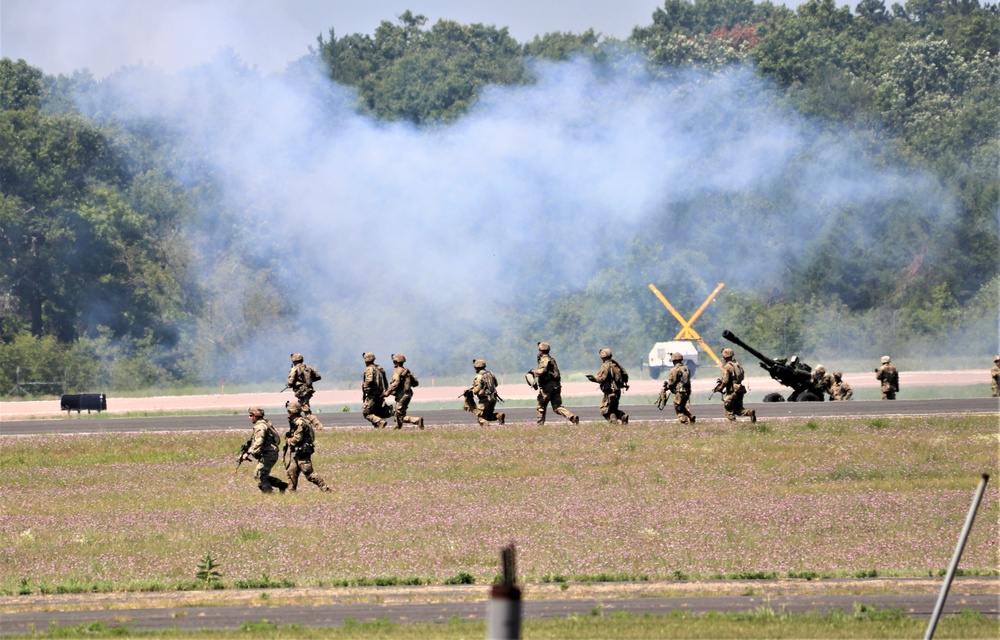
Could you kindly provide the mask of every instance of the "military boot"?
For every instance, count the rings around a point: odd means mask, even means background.
[[[504,425],[505,423],[505,413],[499,413],[498,415],[497,413],[497,418],[499,425]]]

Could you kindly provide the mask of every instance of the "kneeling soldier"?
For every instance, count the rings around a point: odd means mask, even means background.
[[[473,363],[476,374],[471,387],[465,391],[461,397],[465,397],[464,409],[477,416],[478,423],[482,426],[488,426],[490,421],[498,421],[501,426],[505,423],[505,413],[495,413],[495,408],[498,401],[502,401],[497,392],[497,382],[495,376],[486,369],[486,362],[481,359],[475,359]],[[479,401],[478,407],[475,399]]]

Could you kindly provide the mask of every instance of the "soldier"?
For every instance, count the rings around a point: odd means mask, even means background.
[[[287,387],[291,388],[301,407],[304,414],[311,414],[310,401],[315,391],[313,387],[314,382],[321,380],[321,376],[316,369],[304,363],[303,355],[294,352],[290,357],[293,364],[288,374]]]
[[[992,397],[1000,397],[1000,355],[996,355],[994,359],[994,365],[991,370],[992,382]]]
[[[463,393],[465,400],[464,409],[476,415],[478,423],[482,426],[488,426],[490,421],[497,421],[501,425],[505,425],[505,413],[495,413],[495,408],[498,401],[502,401],[497,392],[497,382],[495,376],[486,369],[486,362],[481,359],[474,359],[473,364],[476,373],[472,386]],[[479,401],[478,407],[476,403],[477,397]]]
[[[691,413],[688,406],[691,395],[690,369],[683,363],[683,354],[676,352],[671,355],[673,366],[663,387],[673,395],[674,408],[680,424],[696,423],[696,416]]]
[[[244,456],[243,460],[256,459],[257,463],[254,476],[257,481],[259,489],[264,493],[271,493],[276,486],[282,494],[287,488],[288,484],[270,475],[271,470],[278,460],[278,449],[280,442],[280,435],[271,423],[264,418],[265,413],[261,407],[252,407],[248,409],[249,418],[253,426],[253,432],[250,446]]]
[[[825,395],[832,395],[831,390],[834,381],[831,375],[827,374],[823,365],[817,365],[811,375],[812,392],[821,400],[825,399]]]
[[[389,415],[385,410],[384,394],[388,387],[388,383],[384,369],[375,363],[375,354],[368,352],[362,354],[366,367],[362,377],[363,406],[361,415],[372,424],[375,429],[387,427],[385,418]]]
[[[724,348],[722,353],[725,363],[722,370],[722,375],[715,390],[722,393],[724,409],[728,421],[736,421],[737,416],[749,416],[752,423],[756,421],[756,415],[754,410],[745,409],[743,405],[743,397],[747,391],[743,384],[744,376],[744,371],[740,363],[734,359],[734,351],[730,348]]]
[[[291,491],[296,491],[300,473],[305,475],[306,479],[314,484],[324,492],[331,492],[330,488],[321,477],[314,473],[311,457],[315,449],[315,435],[311,423],[303,415],[299,402],[291,401],[286,406],[288,416],[289,430],[285,435],[286,439],[285,445],[287,458],[285,463]]]
[[[610,424],[616,424],[620,421],[624,425],[628,424],[629,416],[618,408],[623,389],[628,389],[628,374],[621,365],[614,360],[610,349],[604,348],[599,351],[599,355],[602,360],[602,365],[597,375],[587,374],[587,379],[600,385],[603,397],[600,407],[600,412]]]
[[[876,379],[880,381],[881,385],[882,399],[887,400],[894,400],[899,390],[898,371],[896,367],[890,364],[891,360],[889,356],[883,356],[881,359],[881,366],[875,369]]]
[[[850,385],[842,380],[842,373],[838,371],[833,373],[833,383],[830,390],[830,401],[842,401],[851,400],[853,396],[853,391]]]
[[[424,429],[424,418],[407,416],[407,409],[413,395],[412,388],[418,386],[419,382],[409,369],[403,366],[406,360],[403,354],[392,354],[394,369],[390,384],[383,394],[384,397],[395,396],[394,415],[397,429],[401,429],[404,422],[416,424],[419,429]]]
[[[529,370],[528,374],[535,377],[538,392],[537,399],[537,424],[542,425],[545,421],[547,406],[551,403],[553,411],[565,417],[574,425],[579,424],[579,417],[562,406],[560,373],[556,361],[549,355],[550,345],[546,342],[538,342],[539,353],[537,357],[538,369]]]

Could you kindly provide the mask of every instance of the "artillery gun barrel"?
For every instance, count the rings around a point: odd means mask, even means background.
[[[762,365],[760,366],[773,367],[778,363],[773,360],[765,356],[745,343],[737,336],[728,330],[723,330],[722,337],[731,342],[741,347],[761,361]]]

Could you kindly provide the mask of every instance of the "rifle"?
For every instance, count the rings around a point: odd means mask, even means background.
[[[242,445],[238,459],[238,463],[236,468],[234,471],[234,475],[237,473],[242,463],[247,456],[250,447],[252,443],[252,437]]]
[[[710,395],[709,400],[713,398],[716,393],[722,392],[723,388],[722,379],[717,377],[716,385],[713,389]]]
[[[278,393],[281,393],[286,390],[291,389],[291,386],[286,384],[285,387]]]
[[[667,404],[669,395],[673,392],[669,390],[666,381],[663,385],[656,404],[657,408],[662,411]]]

